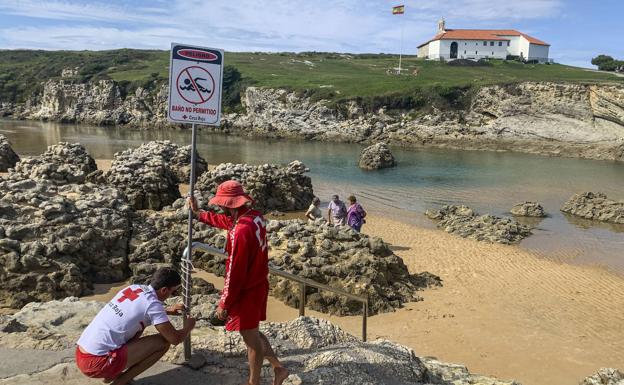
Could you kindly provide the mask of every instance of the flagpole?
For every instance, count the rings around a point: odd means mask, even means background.
[[[405,6],[403,6],[403,13],[398,16],[401,16],[401,44],[399,50],[399,75],[401,75],[401,60],[403,57],[403,19],[405,16]]]
[[[399,66],[398,73],[400,76],[401,72],[402,52],[403,34],[403,22],[404,14],[402,14],[401,17],[401,34],[400,49]]]

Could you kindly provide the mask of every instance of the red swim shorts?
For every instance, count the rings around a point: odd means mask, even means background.
[[[77,365],[81,372],[87,376],[93,378],[113,379],[117,377],[122,373],[126,366],[128,352],[127,345],[124,345],[118,349],[111,352],[107,355],[99,356],[81,352],[77,345],[75,355]]]
[[[225,327],[227,331],[236,331],[253,329],[259,327],[260,321],[266,320],[266,313],[268,294],[269,289],[268,282],[267,282],[246,290],[240,293],[240,299],[228,309],[228,318]]]

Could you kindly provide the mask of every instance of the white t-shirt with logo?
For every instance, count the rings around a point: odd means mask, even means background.
[[[94,355],[105,355],[125,344],[140,331],[151,325],[158,325],[169,321],[164,305],[158,298],[154,289],[148,285],[131,285],[116,294],[114,298],[101,310],[83,332],[77,343],[85,351]]]

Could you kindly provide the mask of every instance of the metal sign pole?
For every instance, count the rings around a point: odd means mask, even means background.
[[[187,248],[188,252],[187,257],[183,260],[184,288],[185,321],[190,313],[191,299],[191,272],[193,267],[191,262],[193,253],[192,254],[193,228],[193,212],[189,206],[188,219],[188,239]],[[196,126],[193,122],[192,127],[191,152],[191,171],[190,176],[189,191],[188,195],[192,200],[194,197],[194,188],[196,176]],[[191,358],[191,337],[189,333],[184,342],[184,354],[187,361]]]

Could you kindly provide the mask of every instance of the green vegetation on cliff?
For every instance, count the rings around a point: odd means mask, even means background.
[[[290,89],[315,99],[327,99],[336,104],[355,99],[366,109],[371,110],[383,106],[400,109],[417,108],[432,105],[461,108],[469,101],[472,91],[478,86],[496,84],[508,84],[526,81],[544,81],[586,83],[612,82],[623,83],[624,79],[608,74],[558,64],[548,65],[526,64],[510,61],[491,61],[481,66],[452,66],[442,62],[426,61],[407,56],[403,58],[403,71],[401,76],[390,74],[399,63],[396,55],[316,53],[228,53],[225,57],[227,79],[224,102],[226,108],[235,108],[239,103],[238,93],[246,85]],[[168,80],[169,51],[123,49],[110,51],[38,51],[22,50],[0,51],[0,102],[23,102],[40,91],[45,80],[61,78],[61,70],[68,68],[77,68],[77,73],[68,80],[79,82],[113,79],[119,83],[124,93],[132,92],[139,87],[150,89]]]

